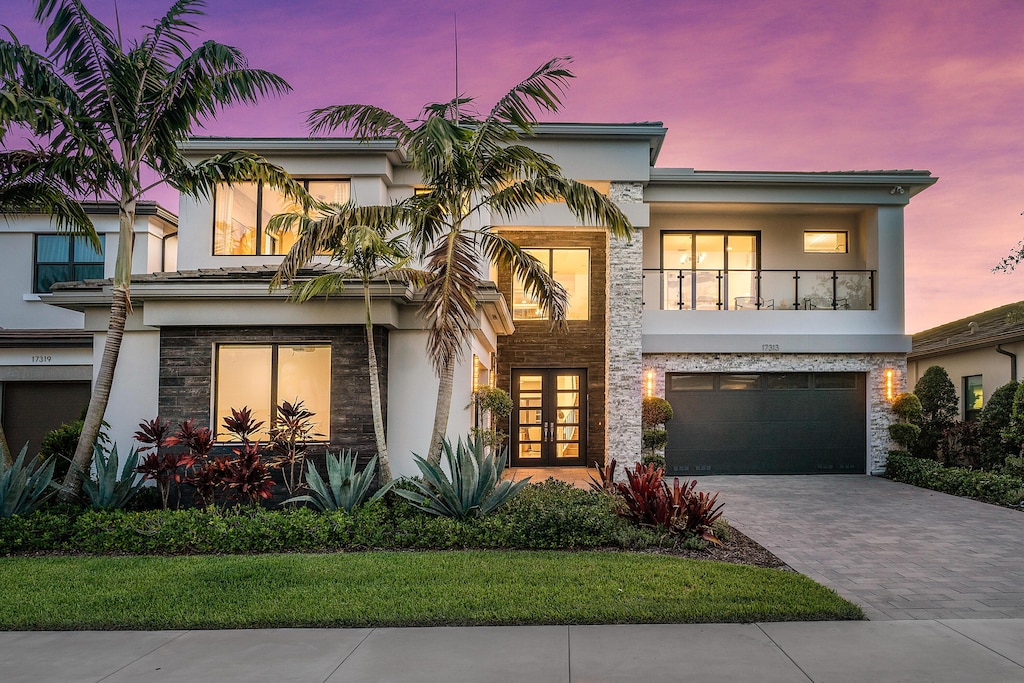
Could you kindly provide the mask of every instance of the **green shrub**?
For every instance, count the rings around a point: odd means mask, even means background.
[[[666,399],[659,397],[652,396],[643,398],[642,407],[642,419],[641,423],[643,428],[653,428],[668,422],[673,416],[673,410],[671,405]]]
[[[1021,478],[997,473],[954,467],[944,467],[939,463],[909,456],[895,452],[890,452],[887,463],[886,477],[897,481],[954,495],[969,497],[988,502],[1005,505],[1018,506],[1024,501],[1024,482]]]
[[[922,411],[922,407],[920,399],[914,393],[902,393],[894,399],[891,407],[895,415],[903,422],[915,422],[920,419]]]
[[[1001,466],[1008,456],[1015,455],[1019,452],[1019,447],[1015,445],[1002,434],[1009,428],[1014,398],[1018,382],[1010,382],[996,389],[982,409],[977,421],[979,433],[980,468],[994,470]]]
[[[53,458],[55,463],[54,480],[63,481],[70,467],[84,423],[84,420],[77,420],[70,423],[66,423],[46,433],[41,441],[39,454],[41,459]]]
[[[900,422],[889,425],[888,430],[890,436],[894,442],[904,450],[909,452],[912,448],[921,431],[920,427],[914,424],[904,422]]]
[[[648,455],[654,455],[654,452],[665,447],[668,439],[667,431],[663,429],[653,428],[648,429],[643,429],[642,434],[642,447],[646,450]]]
[[[980,464],[979,432],[976,422],[954,422],[945,429],[939,442],[936,454],[937,460],[946,467],[959,467],[978,468]]]
[[[938,454],[939,445],[945,431],[958,416],[959,412],[955,388],[945,369],[940,366],[930,366],[915,385],[914,393],[921,402],[922,411],[919,420],[921,432],[913,449],[913,454],[919,457],[935,459]]]
[[[1001,473],[1012,476],[1024,479],[1024,456],[1012,455],[1005,458],[1004,463],[1001,469]]]
[[[24,516],[18,515],[0,519],[0,554],[43,552],[58,550],[64,547],[72,529],[74,516],[66,512],[54,512],[46,510],[40,510]]]
[[[665,468],[665,460],[664,456],[656,453],[650,453],[643,455],[641,461],[643,465],[654,464],[656,467]]]
[[[1010,419],[1007,429],[1003,433],[1003,437],[1007,440],[1008,444],[1020,454],[1024,443],[1024,382],[1021,382],[1015,390]]]

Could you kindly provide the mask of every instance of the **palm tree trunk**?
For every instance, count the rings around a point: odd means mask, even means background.
[[[391,482],[392,476],[387,450],[382,411],[378,368],[374,342],[369,283],[364,281],[364,300],[366,312],[366,333],[368,349],[368,361],[370,392],[380,477],[382,483]]]
[[[100,365],[93,388],[84,423],[73,460],[74,466],[70,467],[64,482],[64,488],[59,496],[61,500],[71,502],[78,498],[81,492],[81,477],[90,472],[94,450],[106,411],[130,305],[129,290],[132,264],[133,234],[136,204],[134,199],[127,196],[123,197],[119,213],[119,235],[113,283],[112,300],[107,333]]]
[[[439,383],[433,428],[427,461],[436,465],[440,463],[442,448],[442,441],[446,433],[451,405],[454,381],[455,362],[450,362],[439,375]]]
[[[80,437],[75,452],[73,462],[77,467],[71,467],[64,481],[64,490],[61,494],[61,499],[68,501],[76,500],[81,491],[81,479],[78,472],[86,473],[90,471],[94,446],[97,440],[108,402],[127,317],[128,292],[125,288],[115,287],[113,291],[113,299],[104,350],[98,374],[96,378]]]

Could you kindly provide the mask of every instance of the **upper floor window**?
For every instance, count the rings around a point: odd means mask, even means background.
[[[804,231],[804,253],[818,253],[841,254],[848,253],[848,233],[845,231],[831,231],[827,232],[809,231]]]
[[[982,375],[975,375],[963,377],[963,387],[964,417],[965,421],[972,421],[976,419],[983,406],[983,390]]]
[[[287,253],[296,240],[295,232],[272,232],[265,228],[271,217],[277,214],[296,211],[300,207],[276,190],[260,183],[238,183],[217,187],[214,214],[214,255],[278,255]],[[341,204],[348,201],[350,196],[349,180],[301,180],[308,191],[314,198],[324,202]]]
[[[566,289],[568,295],[567,320],[589,320],[589,295],[590,253],[588,249],[567,249],[529,248],[522,251],[530,254],[544,265],[546,271]],[[522,281],[517,277],[513,277],[513,299],[512,304],[514,320],[543,320],[547,317],[543,309],[539,307],[535,299],[527,295]]]
[[[77,281],[87,279],[100,278],[104,277],[104,235],[99,235],[100,251],[96,250],[90,241],[84,237],[48,234],[35,236],[35,251],[33,291],[37,293],[48,293],[52,285],[58,282]]]
[[[262,430],[254,436],[254,440],[267,440],[274,416],[274,407],[285,401],[303,401],[305,408],[314,413],[316,440],[327,440],[329,436],[331,363],[330,345],[325,343],[281,344],[221,344],[216,347],[216,367],[214,393],[215,414],[213,423],[217,426],[217,441],[231,441],[233,436],[223,432],[223,419],[231,414],[231,409],[250,408],[254,419],[264,422]]]

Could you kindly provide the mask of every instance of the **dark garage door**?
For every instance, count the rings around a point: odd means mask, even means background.
[[[671,373],[666,376],[666,397],[675,412],[667,427],[666,467],[668,475],[866,473],[866,379],[864,373],[711,373],[693,374]]]
[[[42,440],[47,432],[64,424],[80,419],[90,399],[90,382],[5,382],[3,386],[2,418],[4,430],[11,448],[17,454],[25,444],[29,443],[29,452],[32,456],[38,453]]]

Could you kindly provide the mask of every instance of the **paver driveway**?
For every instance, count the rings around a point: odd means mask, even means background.
[[[712,476],[699,478],[700,490],[720,491],[726,518],[741,531],[756,540],[796,570],[836,590],[845,597],[861,605],[870,619],[1024,618],[1024,513],[873,477],[855,475],[775,476]]]

